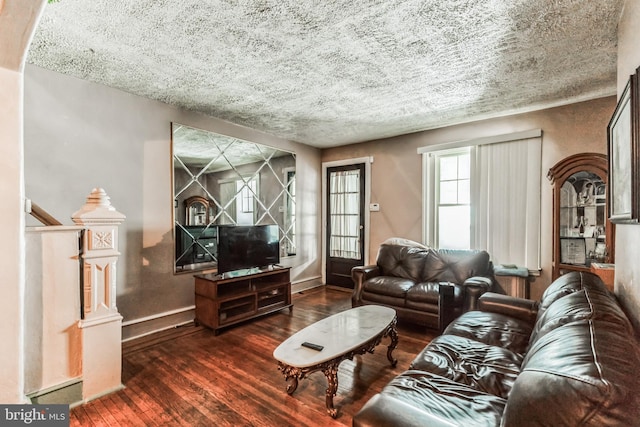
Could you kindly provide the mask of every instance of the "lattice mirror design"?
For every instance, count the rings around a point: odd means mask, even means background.
[[[175,272],[212,269],[217,267],[217,225],[253,225],[278,224],[280,237],[280,258],[296,255],[296,213],[295,194],[296,172],[295,154],[263,145],[172,122],[173,193],[174,209]]]

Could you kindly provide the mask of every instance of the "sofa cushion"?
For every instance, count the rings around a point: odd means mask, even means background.
[[[469,338],[489,345],[501,347],[518,354],[524,354],[528,346],[533,326],[524,320],[518,319],[500,314],[480,311],[471,311],[464,314],[449,325],[443,333]]]
[[[381,270],[381,276],[392,276],[407,279],[414,281],[419,281],[423,271],[426,255],[431,250],[423,246],[415,246],[388,244],[382,244],[379,249],[377,257],[377,264]]]
[[[432,418],[443,421],[444,425],[449,421],[450,425],[469,426],[498,426],[506,403],[505,399],[480,391],[435,374],[417,370],[408,370],[391,380],[383,389],[381,395],[389,396],[413,406],[420,412],[427,414],[424,425]],[[379,419],[375,425],[400,425],[392,419]],[[357,416],[354,420],[354,425],[357,425]],[[361,416],[367,416],[365,411]],[[395,410],[402,411],[402,407]],[[393,417],[392,413],[388,414]]]
[[[409,279],[389,276],[377,276],[367,280],[363,283],[361,299],[363,303],[381,304],[393,307],[405,307],[406,293],[414,286],[415,282]]]
[[[407,291],[406,296],[408,302],[412,302],[433,304],[437,306],[439,302],[439,290],[440,286],[438,282],[421,282],[416,284]],[[464,298],[462,287],[454,285],[454,300],[457,305],[461,305]]]
[[[407,292],[416,284],[412,280],[399,277],[385,276],[377,276],[365,281],[363,285],[363,293],[369,293],[405,299]]]
[[[633,330],[632,325],[613,296],[607,292],[602,292],[597,289],[584,288],[556,300],[543,312],[539,314],[531,339],[530,345],[550,331],[566,324],[585,319],[598,319],[610,323],[612,328],[621,328],[631,334]]]
[[[405,308],[405,298],[401,298],[375,293],[363,292],[361,298],[362,304],[374,304],[383,305],[395,308]]]
[[[463,337],[452,335],[443,335],[433,340],[411,363],[410,368],[430,372],[483,392],[504,398],[506,398],[519,372],[523,357],[504,348],[489,345]]]
[[[474,276],[478,276],[493,277],[492,266],[489,254],[485,251],[455,250],[441,249],[437,251],[431,250],[426,257],[421,274],[422,281],[427,282],[449,282],[461,284],[467,279]]]
[[[640,347],[633,337],[625,329],[612,327],[608,321],[587,319],[566,324],[548,332],[534,343],[524,359],[520,374],[514,384],[505,411],[503,425],[538,426],[580,425],[584,426],[637,425],[640,418],[640,409],[637,386],[640,382]]]
[[[437,316],[439,312],[439,306],[436,304],[428,302],[423,302],[406,299],[403,305],[407,308],[422,312],[435,314]],[[452,310],[459,315],[461,310],[455,306]]]

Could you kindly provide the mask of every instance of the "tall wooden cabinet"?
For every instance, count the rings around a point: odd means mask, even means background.
[[[607,193],[608,165],[607,156],[596,153],[582,153],[565,158],[550,169],[547,175],[553,186],[553,251],[552,276],[554,280],[562,274],[569,271],[590,271],[591,263],[614,263],[614,229],[608,218],[608,197]]]

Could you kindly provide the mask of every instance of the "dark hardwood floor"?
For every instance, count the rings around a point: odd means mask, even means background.
[[[292,397],[286,393],[286,383],[272,355],[273,351],[283,340],[304,327],[327,316],[350,308],[350,292],[324,287],[293,295],[294,306],[291,314],[288,309],[224,330],[217,336],[209,329],[189,325],[149,336],[123,346],[123,379],[124,389],[71,409],[71,426],[175,426],[351,426],[353,415],[394,376],[405,370],[416,355],[437,333],[419,326],[402,323],[398,323],[399,343],[393,354],[399,361],[395,368],[391,367],[386,356],[387,338],[378,346],[373,354],[359,355],[340,364],[338,376],[339,386],[333,403],[339,412],[335,420],[327,415],[325,404],[326,378],[319,371],[302,380]]]

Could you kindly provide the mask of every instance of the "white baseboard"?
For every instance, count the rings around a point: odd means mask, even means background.
[[[183,308],[160,313],[137,319],[122,322],[122,341],[123,343],[155,333],[182,326],[193,322],[195,315],[195,305]],[[318,287],[323,285],[321,281],[321,276],[317,276],[292,283],[292,293],[297,293]]]
[[[43,389],[26,394],[31,404],[69,404],[70,407],[79,404],[82,400],[82,378],[75,378],[65,382]]]
[[[123,322],[122,331],[122,343],[126,342],[158,332],[185,325],[193,322],[195,315],[195,306],[191,306],[184,308],[156,314],[155,315],[129,321]]]
[[[316,277],[310,278],[300,281],[292,282],[292,293],[297,293],[318,287],[323,286],[321,275]]]

